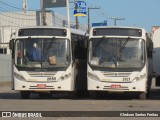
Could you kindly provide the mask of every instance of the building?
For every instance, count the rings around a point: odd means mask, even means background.
[[[0,12],[0,54],[10,54],[10,50],[8,49],[10,38],[11,33],[12,33],[19,27],[27,27],[36,26],[40,26],[42,25],[41,20],[41,12],[39,11],[27,11],[26,13],[22,11],[23,12]],[[67,24],[67,17],[64,16],[49,10],[45,11],[45,14],[43,14],[43,25],[48,26],[53,26],[60,27],[64,26],[64,28]],[[80,29],[85,31],[88,29],[85,26],[81,25],[80,25]],[[75,24],[75,23],[71,21],[71,27],[74,28]]]

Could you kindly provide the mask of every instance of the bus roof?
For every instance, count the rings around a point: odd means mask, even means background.
[[[145,37],[146,33],[145,29],[144,28],[136,27],[120,26],[101,26],[97,27],[92,27],[89,34],[91,38],[92,37],[94,37],[92,36],[97,37],[105,36],[112,37],[118,36],[121,37]]]
[[[81,30],[70,28],[71,29],[64,27],[58,27],[44,26],[36,26],[32,27],[21,27],[17,29],[15,33],[12,34],[12,38],[14,38],[14,36],[17,37],[23,37],[32,36],[33,31],[28,31],[28,33],[23,33],[20,35],[19,36],[19,31],[25,29],[23,30],[32,29],[38,29],[38,30],[42,28],[43,29],[48,29],[46,28],[50,29],[54,29],[52,30],[56,32],[55,35],[54,34],[53,35],[51,30],[48,31],[51,33],[47,33],[46,31],[44,34],[44,35],[38,34],[38,32],[33,34],[33,36],[47,36],[49,37],[50,36],[56,36],[56,33],[58,38],[58,36],[65,37],[70,37],[70,32],[74,34],[76,34],[86,36],[86,32]],[[64,35],[61,30],[67,30],[65,31],[69,34]],[[58,33],[58,28],[60,30]],[[56,29],[57,29],[57,30],[53,30]],[[45,34],[45,33],[47,34],[45,35]]]
[[[137,29],[141,29],[145,30],[145,29],[140,27],[136,27],[124,26],[96,26],[98,27],[93,27],[90,29],[99,28],[124,28]]]

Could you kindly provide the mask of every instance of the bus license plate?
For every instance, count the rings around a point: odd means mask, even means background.
[[[116,89],[117,88],[121,88],[121,85],[114,84],[110,86],[112,87],[110,88]]]
[[[46,88],[46,84],[37,84],[37,88]]]

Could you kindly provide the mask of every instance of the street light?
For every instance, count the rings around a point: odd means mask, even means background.
[[[90,10],[93,9],[100,9],[100,7],[88,7],[88,34],[90,30]]]
[[[114,25],[116,26],[117,25],[116,22],[118,20],[125,20],[125,18],[118,18],[112,17],[110,18],[114,20]]]

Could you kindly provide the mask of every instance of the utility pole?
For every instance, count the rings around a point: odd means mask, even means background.
[[[76,29],[80,28],[79,27],[78,16],[75,16]],[[77,11],[78,8],[76,4],[74,9]],[[74,3],[75,5],[75,2],[78,2],[76,1],[72,2],[68,2],[70,3]]]
[[[76,29],[80,28],[79,27],[78,16],[76,16]],[[76,4],[75,7],[76,12],[78,8]]]
[[[69,1],[71,0],[66,0],[67,13],[67,18],[68,24],[68,28],[70,28],[70,14]]]
[[[41,7],[41,12],[40,16],[41,14],[40,19],[40,25],[42,26],[46,26],[47,25],[46,20],[46,14],[45,9],[43,3],[44,5],[44,0],[42,0],[40,1]]]
[[[114,24],[116,27],[117,23],[116,25],[117,20],[125,20],[125,18],[119,18],[111,17],[113,18],[110,18],[114,20]]]
[[[1,26],[2,28],[1,27],[2,33],[3,45],[3,54],[5,54],[4,45],[4,26]]]
[[[41,7],[41,12],[40,21],[40,25],[43,26],[44,19],[43,18],[44,7],[43,6],[43,0],[40,1]]]
[[[23,0],[23,8],[25,14],[27,11],[27,0]]]
[[[93,9],[100,9],[100,7],[88,7],[88,34],[90,31],[90,10]]]

